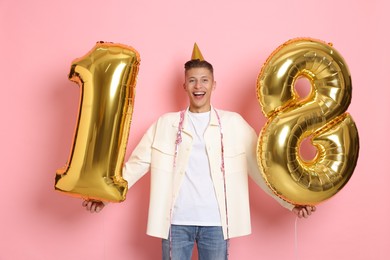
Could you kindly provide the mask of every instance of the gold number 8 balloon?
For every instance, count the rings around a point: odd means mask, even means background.
[[[357,162],[359,149],[359,140],[357,128],[352,118],[346,111],[351,101],[352,87],[350,73],[346,63],[339,53],[330,44],[310,38],[297,38],[288,41],[277,48],[268,58],[261,69],[257,82],[257,97],[261,105],[263,112],[268,119],[262,130],[258,141],[257,152],[259,166],[262,170],[264,179],[273,192],[281,198],[295,205],[316,205],[330,198],[343,188],[352,175]],[[310,138],[311,143],[317,150],[316,157],[309,161],[303,160],[300,154],[301,141]],[[306,98],[301,99],[295,90],[295,83],[299,77],[306,77],[311,83],[311,92]]]
[[[70,195],[90,200],[99,200],[115,202],[124,201],[127,191],[127,183],[122,177],[122,170],[130,127],[134,103],[136,79],[140,61],[139,53],[131,47],[120,44],[98,42],[86,55],[73,61],[70,70],[69,79],[79,85],[81,98],[80,102],[78,119],[72,147],[67,164],[56,172],[55,189]]]

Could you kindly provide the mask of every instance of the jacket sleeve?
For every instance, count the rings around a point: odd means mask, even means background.
[[[245,122],[246,126],[246,132],[245,136],[246,140],[245,140],[249,174],[256,184],[261,188],[269,195],[275,199],[279,204],[288,209],[291,210],[296,206],[286,201],[274,194],[274,193],[268,186],[262,176],[262,172],[258,165],[257,160],[257,142],[258,138],[254,129]]]
[[[149,172],[150,168],[151,161],[152,145],[154,137],[156,126],[155,122],[147,131],[142,138],[131,154],[128,160],[124,165],[122,173],[122,177],[128,182],[128,186],[129,188],[133,185],[148,172]]]

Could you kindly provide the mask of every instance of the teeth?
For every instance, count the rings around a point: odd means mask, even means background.
[[[194,92],[194,95],[197,96],[201,95],[205,95],[205,92]]]

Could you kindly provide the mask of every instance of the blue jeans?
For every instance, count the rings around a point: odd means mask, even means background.
[[[189,260],[191,259],[193,248],[196,241],[198,251],[199,260],[227,260],[228,241],[224,239],[222,229],[220,226],[193,226],[175,225],[171,225],[171,234],[172,238],[164,239],[162,241],[162,251],[163,260]],[[169,256],[172,255],[172,259]]]

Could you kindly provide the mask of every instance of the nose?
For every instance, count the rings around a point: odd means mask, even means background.
[[[196,82],[195,87],[196,88],[201,88],[202,86],[202,82],[200,80]]]

